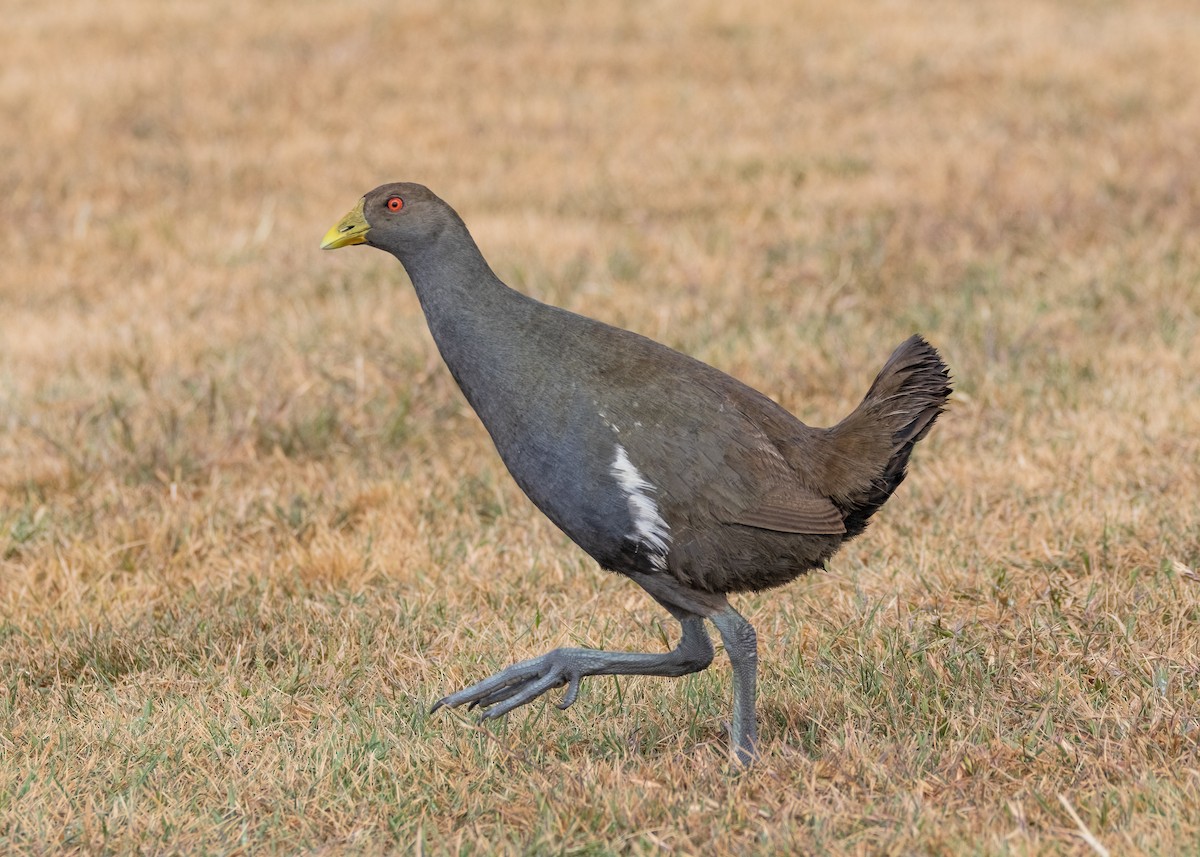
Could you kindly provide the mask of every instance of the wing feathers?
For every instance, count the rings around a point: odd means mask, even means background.
[[[830,500],[808,492],[798,486],[778,488],[759,498],[749,506],[730,516],[726,522],[780,532],[803,534],[838,534],[846,532],[842,515]]]

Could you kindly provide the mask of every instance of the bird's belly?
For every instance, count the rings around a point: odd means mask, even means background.
[[[624,571],[643,570],[641,561],[629,562],[638,554],[637,545],[628,538],[634,529],[626,500],[606,473],[573,453],[572,443],[568,440],[556,445],[523,444],[500,450],[502,459],[518,485],[540,511],[573,541],[605,568]]]

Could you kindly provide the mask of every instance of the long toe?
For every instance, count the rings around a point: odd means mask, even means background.
[[[500,717],[518,707],[532,701],[549,690],[562,685],[563,680],[555,674],[551,674],[539,680],[531,682],[521,688],[519,692],[505,700],[491,707],[482,715],[481,720],[494,719]]]
[[[540,658],[525,661],[515,664],[496,674],[473,685],[444,697],[434,704],[432,712],[442,707],[456,707],[468,703],[471,707],[482,704],[492,704],[483,701],[497,694],[501,694],[498,699],[508,698],[504,691],[514,688],[518,690],[528,681],[540,678],[544,671]]]
[[[578,696],[581,678],[580,674],[576,673],[571,676],[569,680],[569,685],[562,699],[558,704],[559,710],[565,710],[574,704]]]
[[[486,696],[471,702],[471,708],[478,707],[485,709],[498,704],[524,691],[535,678],[523,680],[496,689]]]
[[[435,703],[432,710],[435,711],[442,707],[454,707],[466,704],[470,708],[479,707],[484,710],[481,720],[497,718],[557,687],[569,685],[568,690],[560,707],[568,707],[578,695],[579,681],[584,672],[558,649],[543,656],[518,663],[474,685],[447,696]]]

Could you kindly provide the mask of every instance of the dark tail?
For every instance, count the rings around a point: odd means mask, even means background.
[[[841,472],[839,482],[844,488],[835,499],[845,514],[846,538],[856,536],[864,530],[870,517],[891,495],[905,478],[907,464],[914,446],[928,432],[943,409],[951,392],[949,371],[936,350],[919,335],[913,335],[896,349],[879,373],[860,405],[847,417],[830,430],[834,443],[836,466]]]

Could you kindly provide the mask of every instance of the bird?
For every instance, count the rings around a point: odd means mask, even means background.
[[[809,427],[767,396],[713,367],[641,335],[537,300],[507,286],[492,270],[458,212],[423,185],[398,181],[372,189],[323,237],[323,250],[363,244],[393,254],[408,274],[439,352],[454,379],[489,434],[507,470],[533,504],[601,567],[630,578],[680,623],[679,642],[668,652],[620,652],[566,646],[520,662],[437,701],[433,707],[479,707],[482,719],[498,718],[556,688],[567,687],[557,706],[564,710],[577,700],[582,678],[601,675],[682,676],[707,669],[716,654],[705,621],[715,625],[732,668],[731,755],[735,764],[748,767],[760,754],[756,714],[757,636],[754,626],[729,603],[728,595],[774,588],[824,566],[842,544],[863,532],[869,519],[904,481],[911,452],[944,410],[951,391],[951,374],[936,349],[916,333],[895,349],[854,411],[830,428]]]

